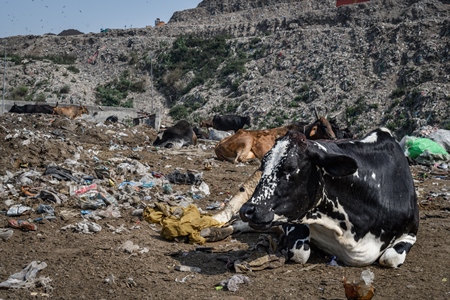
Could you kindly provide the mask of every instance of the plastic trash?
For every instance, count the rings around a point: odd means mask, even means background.
[[[95,199],[81,200],[80,198],[79,203],[79,205],[81,209],[86,210],[92,209],[94,210],[107,205],[106,204],[102,199]]]
[[[172,186],[168,183],[167,183],[163,185],[162,188],[164,193],[166,194],[170,194],[174,191],[173,190]]]
[[[4,240],[5,241],[9,239],[13,234],[13,230],[6,228],[0,228],[0,239]]]
[[[117,248],[117,251],[121,252],[125,252],[130,254],[140,249],[139,245],[133,243],[133,242],[129,240],[125,242],[122,245]]]
[[[248,284],[250,283],[250,279],[246,276],[239,274],[235,274],[237,275],[234,275],[228,279],[227,280],[223,280],[220,284],[220,286],[227,287],[228,290],[234,292],[238,290],[240,284]]]
[[[0,283],[0,288],[11,288],[15,289],[22,288],[31,288],[40,285],[47,289],[51,289],[48,283],[51,281],[49,277],[37,277],[37,273],[48,266],[45,262],[32,261],[28,266],[21,271],[12,275],[5,281]]]
[[[51,205],[41,204],[37,207],[36,213],[40,214],[44,214],[45,213],[49,215],[54,215],[55,212],[53,207]]]
[[[201,268],[189,266],[183,265],[177,265],[176,267],[175,265],[175,270],[183,272],[195,272],[199,273],[201,272]]]
[[[93,183],[95,184],[92,184],[87,186],[83,186],[80,188],[76,190],[75,189],[75,194],[77,195],[81,195],[86,193],[87,192],[91,190],[96,190],[97,188],[97,184]]]
[[[343,277],[343,283],[347,299],[359,299],[370,300],[374,296],[375,290],[372,284],[374,280],[374,273],[368,269],[361,272],[360,280],[357,282],[347,282],[346,277]]]
[[[448,155],[448,154],[442,146],[436,142],[430,139],[426,138],[422,138],[408,137],[405,144],[406,146],[408,156],[414,159],[421,155],[425,150],[431,153],[435,154],[439,154]]]
[[[30,208],[32,207],[25,206],[21,204],[17,204],[12,206],[8,209],[8,210],[6,214],[8,216],[19,216],[32,209]]]

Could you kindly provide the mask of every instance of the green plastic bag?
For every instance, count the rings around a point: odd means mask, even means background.
[[[425,151],[427,151],[430,153],[435,154],[439,154],[448,155],[448,154],[442,146],[434,141],[427,138],[419,138],[409,137],[406,141],[406,147],[408,151],[409,155],[409,157],[415,159]]]

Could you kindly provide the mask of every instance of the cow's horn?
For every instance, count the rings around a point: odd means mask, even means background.
[[[315,113],[316,117],[316,119],[319,119],[320,118],[317,110],[317,106],[314,106]]]

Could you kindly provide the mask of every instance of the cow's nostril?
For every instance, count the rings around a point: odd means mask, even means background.
[[[255,211],[255,206],[253,205],[244,204],[241,208],[240,211],[241,219],[244,221],[249,221],[252,217]]]

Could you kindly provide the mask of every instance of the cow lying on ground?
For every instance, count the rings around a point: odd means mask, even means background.
[[[26,113],[35,113],[52,114],[53,112],[53,107],[49,105],[47,105],[41,104],[43,105],[35,104],[28,104],[21,106],[19,106],[14,103],[9,112],[14,113],[21,113],[19,114]]]
[[[251,119],[249,116],[229,115],[215,115],[212,120],[212,127],[215,129],[223,131],[232,131],[236,132],[240,129],[241,129],[246,125],[250,126]]]
[[[335,139],[335,136],[328,121],[323,117],[319,117],[313,124],[293,124],[272,129],[258,130],[247,130],[241,129],[235,134],[222,140],[216,145],[215,150],[216,156],[221,160],[226,160],[235,163],[240,162],[244,162],[255,159],[262,159],[265,154],[270,150],[275,143],[275,140],[280,137],[285,135],[290,130],[296,130],[305,133],[308,139]]]
[[[73,105],[65,106],[60,106],[59,107],[58,102],[55,107],[53,109],[53,114],[56,115],[62,115],[67,117],[71,119],[76,119],[74,118],[79,117],[83,114],[89,114],[89,112],[86,106],[77,106]]]
[[[388,129],[381,128],[371,132],[361,140],[315,141],[307,140],[305,135],[297,131],[290,131],[282,138],[277,140],[276,144],[263,158],[260,170],[261,177],[251,197],[240,209],[241,219],[256,229],[267,229],[277,222],[292,222],[284,228],[289,232],[297,231],[299,235],[295,243],[291,243],[290,257],[304,264],[309,258],[309,240],[318,247],[350,266],[362,266],[369,265],[378,260],[381,265],[387,267],[397,267],[404,263],[407,254],[415,242],[419,224],[418,206],[413,180],[406,157]]]
[[[192,127],[189,122],[185,120],[182,120],[177,122],[174,126],[168,128],[164,131],[159,133],[157,139],[153,142],[153,146],[163,147],[168,148],[180,148],[184,146],[195,145],[197,144],[197,137]]]
[[[209,135],[206,131],[202,130],[198,127],[194,127],[193,130],[196,135],[198,139],[209,139]]]

